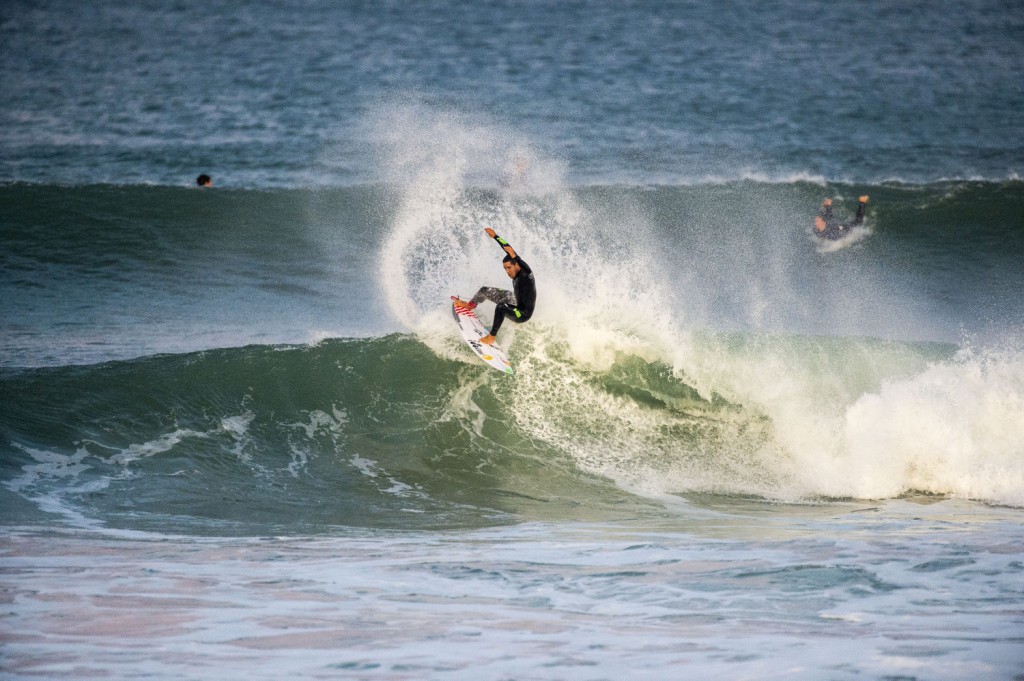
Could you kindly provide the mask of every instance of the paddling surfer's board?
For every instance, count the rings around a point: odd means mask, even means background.
[[[473,310],[456,306],[453,301],[452,308],[453,315],[459,327],[462,336],[470,347],[478,357],[491,367],[504,373],[511,374],[512,368],[504,352],[496,344],[488,345],[480,342],[481,338],[489,334]]]

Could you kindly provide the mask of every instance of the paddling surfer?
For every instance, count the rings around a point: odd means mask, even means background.
[[[495,303],[496,307],[490,334],[481,338],[480,342],[490,345],[495,342],[495,338],[503,322],[507,318],[516,323],[523,323],[530,319],[534,311],[536,296],[536,288],[533,274],[529,265],[518,256],[513,247],[490,228],[483,230],[499,244],[506,253],[502,263],[507,274],[513,281],[513,292],[492,287],[481,287],[469,302],[455,298],[455,306],[472,309],[485,300]]]
[[[865,195],[858,198],[858,209],[852,222],[846,223],[841,223],[833,217],[832,206],[832,199],[825,199],[815,219],[815,235],[832,240],[837,240],[843,237],[854,227],[862,225],[864,221],[866,207],[869,197]]]

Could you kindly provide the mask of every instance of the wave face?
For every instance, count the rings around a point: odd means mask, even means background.
[[[0,276],[8,322],[0,331],[0,365],[22,365],[84,363],[163,352],[175,352],[258,343],[304,342],[337,335],[375,335],[395,328],[383,326],[373,308],[381,306],[372,283],[378,245],[391,209],[387,191],[376,186],[337,190],[219,190],[206,192],[171,187],[12,185],[0,188],[0,198],[11,208],[0,219]]]
[[[132,527],[196,526],[197,530],[324,531],[336,526],[397,528],[482,526],[525,516],[623,513],[619,505],[637,506],[618,491],[573,469],[559,448],[524,436],[506,403],[510,384],[488,382],[477,366],[439,358],[413,338],[396,335],[361,341],[328,341],[314,347],[249,347],[86,366],[16,372],[3,377],[3,476],[7,490],[74,520]]]
[[[733,336],[694,339],[689,370],[621,351],[603,368],[573,358],[570,345],[549,330],[518,336],[513,353],[519,371],[513,380],[491,372],[451,346],[449,359],[405,334],[298,347],[254,346],[84,366],[7,371],[0,383],[5,514],[20,518],[26,504],[74,522],[133,528],[185,527],[198,532],[231,533],[318,532],[341,526],[403,529],[469,527],[526,520],[610,518],[657,512],[649,499],[708,494],[790,500],[890,497],[921,492],[1024,505],[1024,468],[1019,449],[1024,433],[1019,411],[1024,389],[1022,356],[971,356],[944,346],[800,338]]]

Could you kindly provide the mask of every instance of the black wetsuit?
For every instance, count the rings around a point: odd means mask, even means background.
[[[472,302],[477,304],[487,299],[496,304],[493,323],[490,334],[496,336],[505,318],[509,319],[517,323],[522,323],[527,321],[531,318],[535,308],[536,294],[535,282],[532,270],[527,263],[517,256],[511,260],[518,265],[520,269],[519,273],[513,278],[513,292],[492,287],[483,287],[472,297]],[[493,238],[503,247],[509,244],[497,235]]]
[[[823,206],[819,212],[819,218],[824,221],[825,226],[823,230],[815,232],[817,235],[830,240],[838,240],[847,234],[852,227],[859,226],[863,224],[865,216],[866,203],[859,203],[857,212],[852,222],[848,223],[840,223],[834,218],[831,205],[827,206]]]

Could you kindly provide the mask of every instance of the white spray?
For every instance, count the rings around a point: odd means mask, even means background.
[[[378,112],[374,130],[388,178],[400,189],[401,204],[380,257],[380,280],[392,314],[440,355],[473,361],[453,333],[447,305],[450,294],[471,295],[480,285],[510,286],[499,264],[501,252],[482,232],[488,226],[509,240],[534,269],[538,286],[537,312],[527,325],[504,325],[500,342],[509,349],[517,374],[499,388],[523,433],[561,448],[583,470],[609,477],[626,488],[652,496],[698,492],[748,494],[790,500],[820,497],[887,498],[913,489],[1024,505],[1024,364],[1018,351],[997,358],[961,355],[953,361],[932,358],[910,346],[851,340],[705,333],[686,329],[686,296],[673,291],[658,251],[667,246],[655,240],[644,216],[617,198],[592,198],[566,187],[562,163],[547,158],[524,138],[493,124],[413,105]],[[639,372],[626,370],[631,357],[646,367]]]

